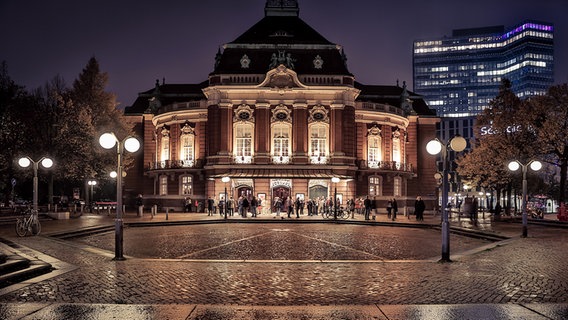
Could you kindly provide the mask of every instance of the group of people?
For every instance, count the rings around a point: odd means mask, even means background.
[[[289,218],[295,214],[297,219],[303,214],[306,208],[308,216],[323,215],[333,210],[334,206],[347,210],[351,214],[351,218],[355,218],[355,213],[364,215],[365,220],[376,220],[377,212],[376,202],[368,196],[364,198],[350,199],[346,202],[346,208],[342,207],[340,197],[334,202],[332,197],[319,197],[305,201],[299,196],[294,199],[288,196],[281,197],[275,196],[273,203],[273,212],[277,218],[283,213]],[[222,196],[219,201],[214,197],[207,198],[205,209],[209,216],[213,216],[217,214],[224,216],[226,211],[227,216],[234,216],[235,212],[242,217],[246,219],[248,213],[255,218],[261,211],[264,206],[263,201],[258,199],[254,196],[241,196],[235,201],[232,196],[226,202]],[[387,218],[393,221],[397,220],[398,208],[397,199],[393,197],[387,200],[386,208],[387,214]],[[419,195],[414,204],[414,212],[417,221],[423,221],[426,207],[424,202]],[[185,207],[187,212],[191,212],[192,203],[190,198],[186,198]]]
[[[216,215],[218,210],[219,215],[224,216],[234,216],[236,209],[237,214],[244,218],[246,218],[249,212],[251,213],[252,217],[257,217],[258,212],[262,210],[262,201],[260,201],[254,196],[247,197],[243,195],[241,195],[236,202],[232,196],[225,203],[225,199],[223,197],[218,201],[213,197],[209,197],[207,200],[207,204],[206,208],[208,216],[212,216]]]

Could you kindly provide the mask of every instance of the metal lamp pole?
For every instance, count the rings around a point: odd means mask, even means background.
[[[426,147],[428,154],[434,155],[441,153],[443,165],[442,180],[442,253],[441,262],[451,262],[450,255],[450,236],[448,203],[449,185],[448,179],[449,155],[450,149],[457,152],[463,151],[467,145],[467,141],[462,136],[455,136],[447,143],[443,143],[437,139],[429,141]]]
[[[123,172],[122,155],[125,149],[130,152],[136,152],[140,147],[140,143],[135,137],[128,137],[121,141],[116,137],[114,133],[105,133],[99,137],[99,142],[102,147],[106,149],[110,149],[117,145],[117,172],[116,181],[117,189],[116,187],[117,201],[115,225],[115,256],[113,260],[125,260],[123,253],[123,223],[122,200],[122,184]]]
[[[222,183],[223,181],[225,185],[224,186],[225,200],[224,207],[224,218],[226,221],[227,217],[228,205],[227,188],[227,184],[230,180],[230,177],[226,176],[224,177],[222,177]]]
[[[527,198],[527,179],[526,175],[529,167],[534,171],[539,171],[542,167],[542,163],[536,160],[532,160],[525,164],[515,160],[516,161],[512,161],[508,164],[508,168],[512,171],[515,171],[522,167],[522,237],[525,238],[528,236]]]
[[[334,184],[334,202],[333,200],[334,206],[334,220],[337,220],[337,183],[341,180],[337,177],[333,177],[331,180]]]
[[[44,168],[51,168],[53,165],[53,160],[47,157],[43,157],[37,161],[32,160],[31,158],[26,156],[19,159],[18,163],[20,166],[25,168],[33,164],[33,170],[34,174],[33,181],[33,209],[37,211],[38,209],[38,171],[40,162]]]

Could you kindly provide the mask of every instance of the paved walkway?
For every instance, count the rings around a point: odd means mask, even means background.
[[[482,245],[474,250],[452,254],[453,263],[438,263],[435,259],[317,260],[264,260],[252,261],[171,258],[153,259],[127,256],[126,261],[113,261],[114,252],[80,241],[61,240],[53,236],[66,232],[100,226],[113,226],[115,220],[105,215],[85,215],[75,219],[44,222],[40,237],[16,238],[11,224],[0,226],[1,235],[11,251],[49,261],[56,269],[51,273],[15,286],[0,289],[0,319],[105,319],[111,318],[146,319],[568,319],[568,276],[566,265],[568,258],[568,233],[566,229],[547,226],[529,225],[529,238],[520,238],[521,224],[509,222],[493,222],[480,216],[476,226],[464,218],[452,218],[452,227],[509,237],[508,240]],[[358,216],[349,225],[328,223],[322,225],[317,217],[283,220],[265,214],[255,218],[232,217],[228,225],[218,217],[209,217],[205,214],[170,213],[167,217],[163,213],[153,217],[146,213],[141,218],[129,212],[125,217],[125,224],[212,223],[213,227],[192,226],[183,228],[163,227],[148,228],[148,237],[157,243],[169,243],[170,238],[192,229],[193,239],[219,239],[214,243],[206,243],[219,252],[230,250],[250,250],[246,243],[263,243],[255,233],[285,243],[294,232],[295,237],[308,237],[342,250],[357,250],[363,254],[374,252],[364,244],[344,241],[347,229],[352,239],[371,240],[395,250],[400,243],[385,241],[386,234],[398,235],[398,239],[422,237],[425,246],[439,246],[439,217],[427,216],[423,223],[401,216],[394,223],[383,215],[368,223]],[[299,246],[292,242],[286,244],[285,250],[300,253],[321,250],[317,245],[303,244]],[[474,241],[453,235],[452,244]],[[267,234],[262,229],[274,222],[276,231]],[[307,234],[312,222],[317,222],[312,228],[323,230],[318,234]],[[107,241],[108,236],[90,237],[90,241]],[[132,232],[126,228],[125,243],[133,242],[128,238]],[[275,250],[273,244],[262,251]],[[262,224],[235,223],[255,221]]]

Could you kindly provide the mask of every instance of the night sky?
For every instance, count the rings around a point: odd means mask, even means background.
[[[0,0],[0,61],[7,61],[9,74],[13,80],[31,90],[41,86],[59,73],[70,87],[92,55],[96,57],[103,72],[110,74],[107,90],[116,94],[121,107],[132,105],[138,93],[153,88],[156,79],[165,78],[166,83],[196,83],[206,80],[214,65],[214,58],[219,46],[232,41],[263,17],[265,0],[211,0],[207,1],[173,0],[148,1],[144,0],[106,0],[88,1],[66,0]],[[568,83],[568,0],[412,0],[402,1],[364,0],[299,0],[300,17],[330,41],[344,46],[349,69],[361,83],[395,85],[397,80],[405,81],[412,89],[412,48],[414,40],[451,36],[452,30],[457,29],[503,25],[507,28],[529,19],[555,23],[555,84]]]

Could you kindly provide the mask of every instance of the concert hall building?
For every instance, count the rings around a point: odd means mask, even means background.
[[[298,1],[268,0],[265,6],[265,16],[244,33],[218,50],[211,73],[199,84],[172,84],[156,81],[155,87],[141,93],[133,104],[125,109],[125,113],[134,124],[136,133],[142,140],[143,149],[135,155],[135,162],[125,178],[126,204],[142,193],[146,203],[181,210],[185,197],[201,202],[210,197],[222,200],[226,189],[229,197],[254,196],[266,200],[262,203],[268,207],[275,198],[302,198],[333,197],[335,192],[343,205],[349,199],[372,197],[381,211],[386,211],[386,201],[393,197],[397,199],[400,214],[413,206],[417,194],[427,200],[427,210],[432,210],[436,197],[436,158],[426,153],[425,144],[435,137],[439,119],[420,96],[408,90],[406,84],[380,85],[359,83],[348,68],[344,51],[340,45],[330,42],[300,18]]]

